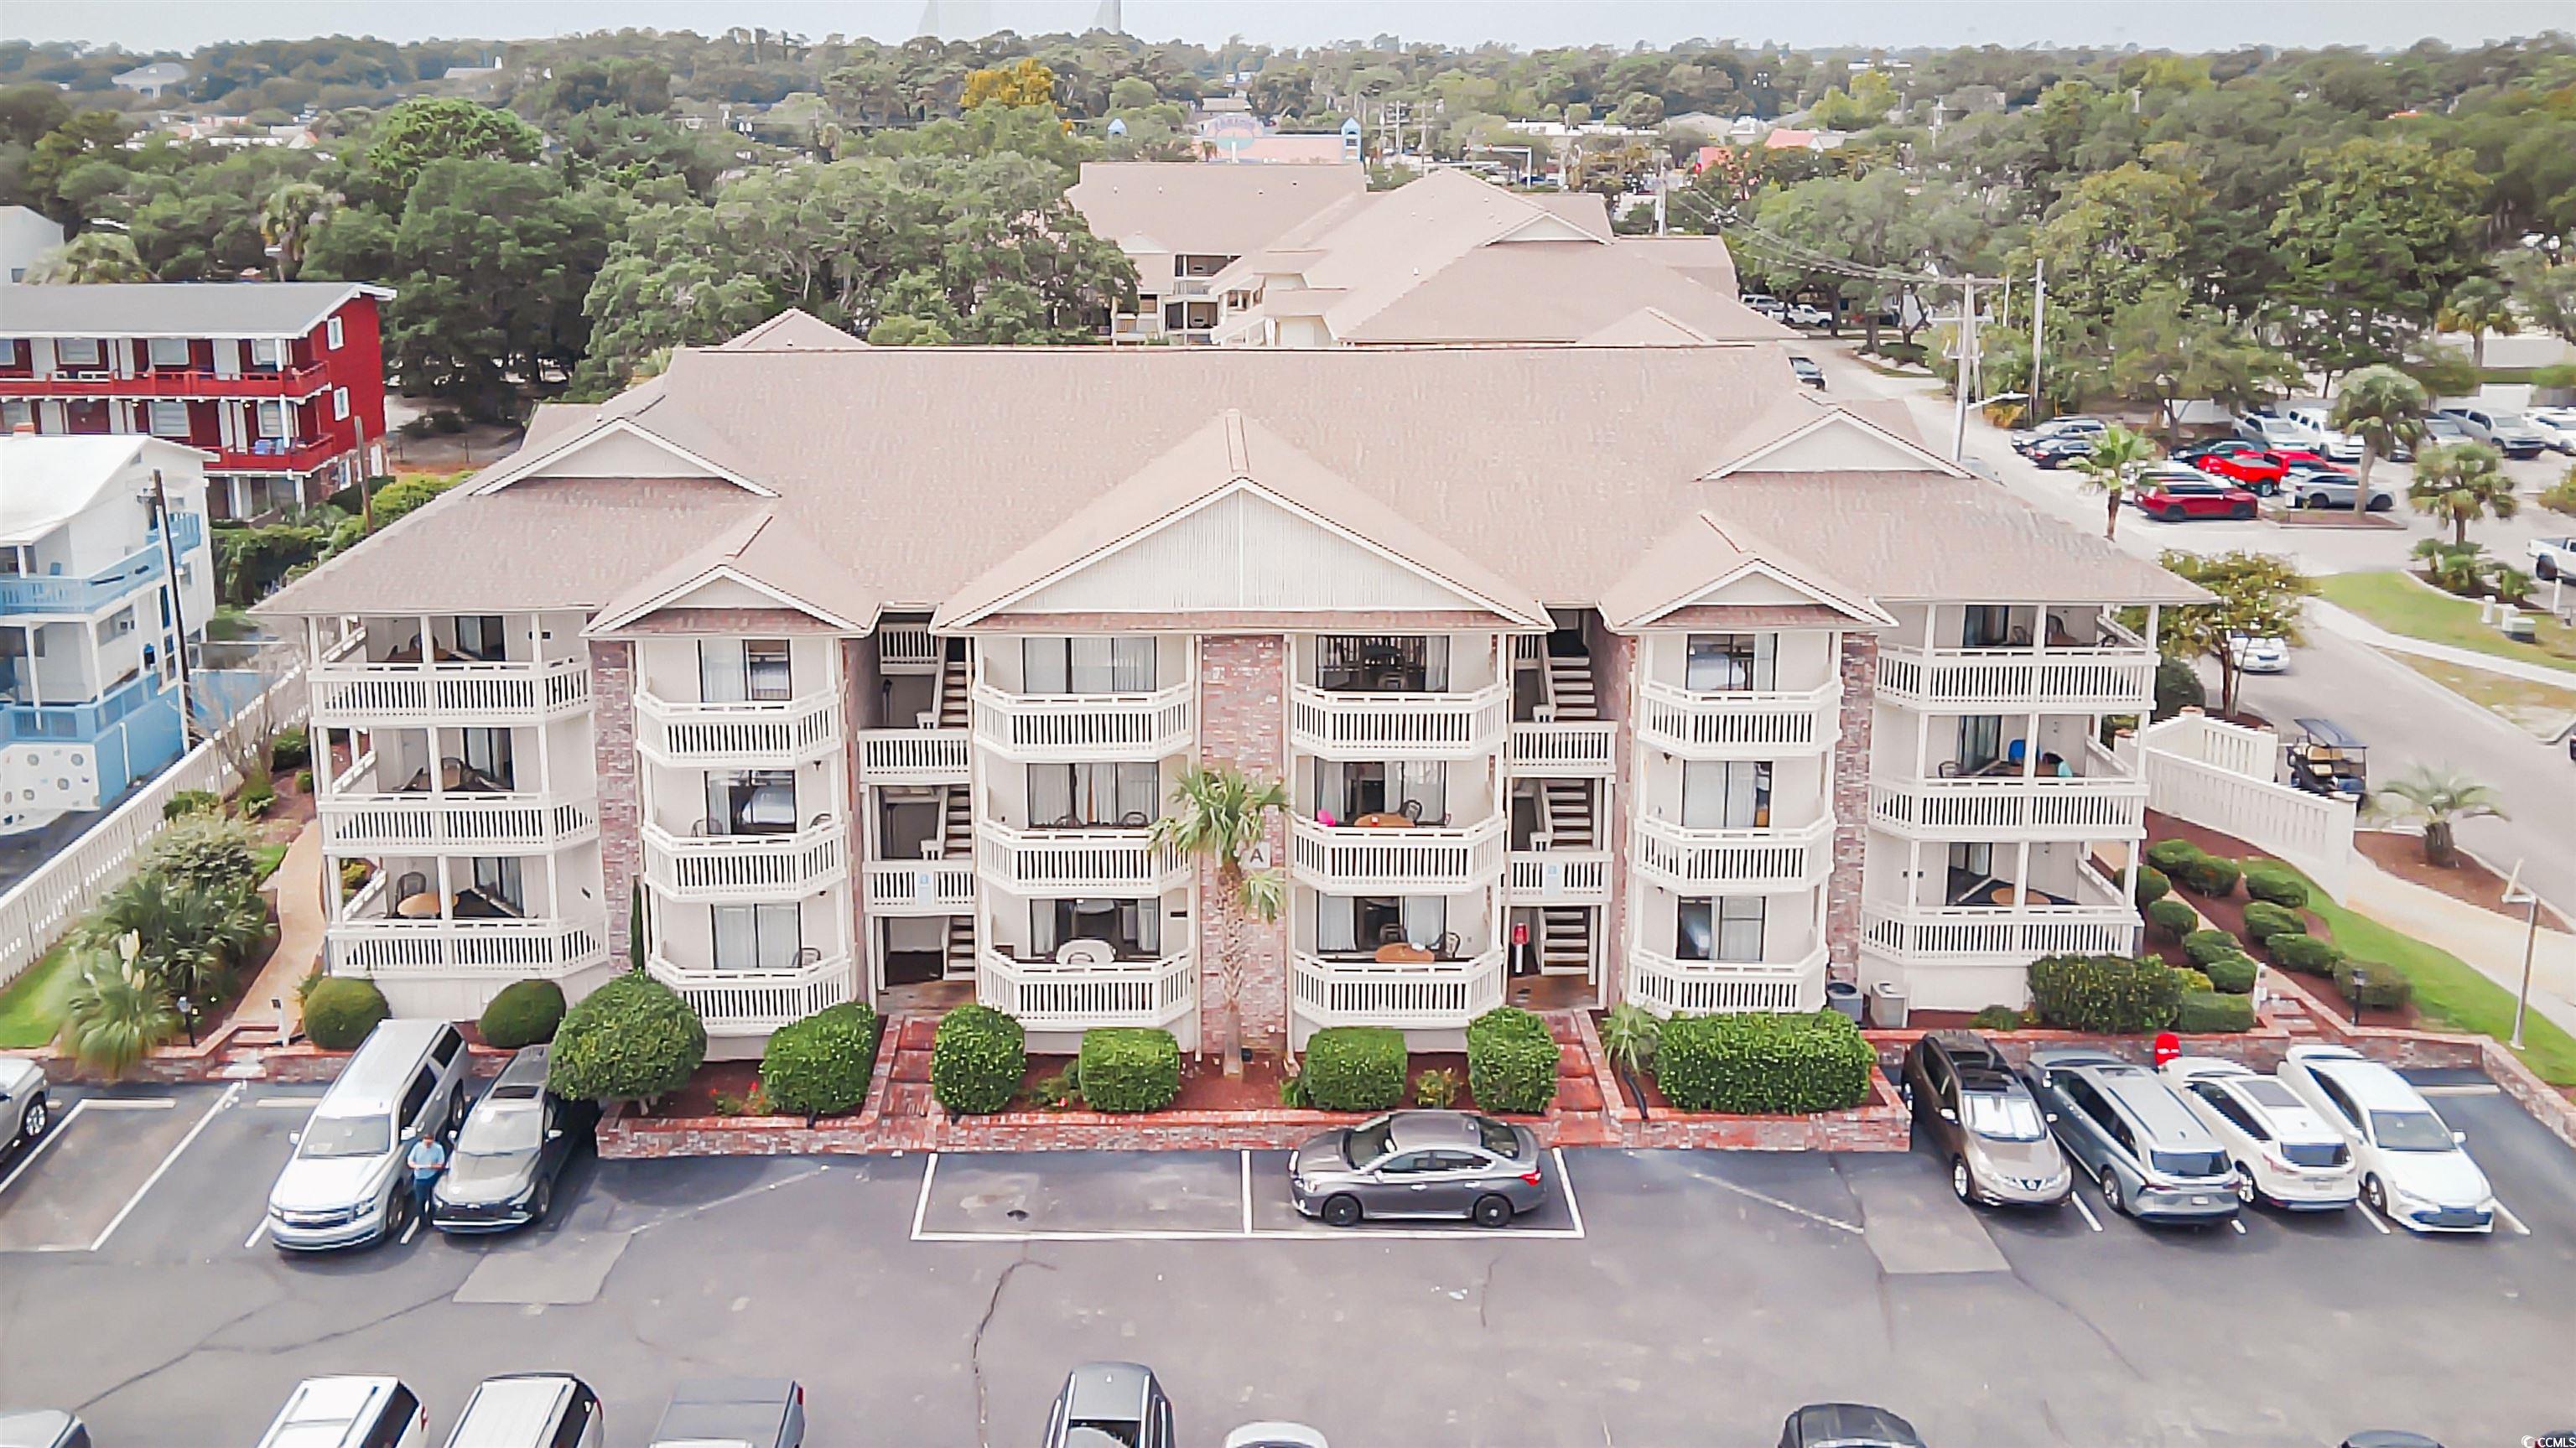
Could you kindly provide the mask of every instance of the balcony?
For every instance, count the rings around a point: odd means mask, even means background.
[[[868,786],[907,785],[929,786],[968,783],[969,776],[970,731],[963,729],[878,729],[859,732],[860,781]]]
[[[1601,905],[1610,901],[1612,872],[1610,852],[1603,850],[1548,850],[1513,851],[1508,858],[1505,880],[1507,903],[1517,906],[1562,905]]]
[[[693,903],[727,903],[791,899],[824,890],[847,877],[847,831],[841,822],[825,818],[789,835],[679,836],[648,822],[642,830],[645,879],[666,898]]]
[[[2142,837],[2148,789],[2143,778],[2128,771],[2108,752],[2092,747],[2084,766],[2093,773],[2072,778],[2001,776],[1871,782],[1870,793],[1872,825],[1908,838],[1958,838],[2002,842],[2068,840],[2132,839]]]
[[[1512,725],[1508,745],[1508,761],[1511,772],[1519,776],[1610,777],[1615,771],[1618,724],[1611,721],[1582,721],[1578,722],[1517,722]]]
[[[110,607],[168,575],[168,557],[163,540],[156,536],[109,567],[83,577],[52,575],[0,575],[0,615],[88,615]],[[173,541],[182,557],[203,544],[204,521],[194,513],[170,514]]]
[[[1096,828],[1025,830],[981,820],[977,826],[978,870],[984,880],[999,889],[1023,896],[1057,897],[1090,894],[1130,897],[1158,894],[1186,883],[1190,861],[1176,852],[1155,847],[1146,829]]]
[[[1048,696],[1015,694],[979,682],[972,691],[974,739],[979,746],[1015,760],[1033,762],[1130,761],[1161,758],[1189,747],[1194,719],[1193,684],[1184,682],[1149,693]]]
[[[797,966],[775,969],[684,968],[655,955],[647,959],[647,973],[679,994],[699,1016],[711,1036],[762,1036],[829,1007],[854,999],[856,972],[848,955],[825,957],[809,950]]]
[[[2022,891],[2026,904],[1928,906],[1864,900],[1862,940],[1867,950],[1903,963],[2021,963],[2050,954],[2129,954],[2135,950],[2140,927],[2138,914],[2118,887],[2087,866],[2078,865],[2075,897],[2062,902],[2042,897],[2036,889]]]
[[[487,662],[447,658],[433,663],[376,663],[353,659],[318,664],[307,674],[314,723],[328,727],[439,726],[499,727],[540,724],[586,711],[590,705],[591,683],[586,660],[574,658],[545,662]]]
[[[1386,963],[1364,960],[1332,960],[1300,951],[1294,958],[1294,1007],[1298,1015],[1318,1026],[1373,1025],[1425,1030],[1462,1029],[1477,1016],[1504,1003],[1505,950],[1498,946],[1474,958],[1413,963]]]
[[[1647,882],[1678,894],[1789,892],[1821,886],[1831,873],[1833,822],[1828,818],[1797,829],[1689,829],[1659,817],[1640,818],[1635,829],[1636,869]]]
[[[1783,963],[1750,963],[1685,960],[1650,951],[1631,952],[1625,977],[1627,999],[1660,1015],[1766,1012],[1809,1013],[1822,1009],[1827,957],[1821,948],[1802,960]]]
[[[1643,685],[1636,727],[1640,741],[1663,752],[1686,759],[1769,759],[1829,751],[1839,739],[1839,682],[1831,682],[1808,691],[1719,693],[1696,693],[1651,680]]]
[[[954,860],[909,861],[870,861],[863,868],[863,896],[866,913],[873,916],[951,915],[972,911],[976,901],[977,874],[971,862]]]
[[[1921,649],[1882,644],[1878,659],[1877,688],[1882,696],[1919,707],[1970,712],[2003,712],[2059,709],[2091,713],[2145,712],[2151,707],[2157,654],[2137,637],[2104,620],[2101,643],[1968,649]]]
[[[165,687],[154,676],[138,675],[112,686],[102,698],[78,704],[42,705],[0,700],[0,743],[89,743],[109,726],[149,706],[161,697]]]
[[[271,440],[265,449],[259,446],[243,448],[216,446],[205,449],[214,455],[206,465],[207,473],[307,473],[353,450],[352,444],[335,438],[302,441]]]
[[[879,626],[874,632],[880,667],[935,668],[941,664],[943,644],[924,624],[888,624]]]
[[[590,800],[565,800],[537,794],[373,793],[328,795],[317,802],[325,850],[338,854],[440,854],[543,853],[597,836],[597,809]]]
[[[318,393],[328,385],[328,371],[320,362],[291,368],[220,375],[210,370],[156,369],[123,375],[98,367],[58,373],[46,378],[16,377],[0,379],[0,396],[15,398],[144,398],[177,399],[239,398],[304,398]]]
[[[790,700],[708,703],[667,701],[640,689],[634,697],[638,750],[656,763],[673,766],[729,769],[792,768],[829,757],[840,748],[840,706],[835,694],[820,691]]]
[[[1470,693],[1335,693],[1301,684],[1293,687],[1290,702],[1291,743],[1297,751],[1325,758],[1375,760],[1471,758],[1501,750],[1510,731],[1508,686],[1498,684]]]
[[[978,994],[983,1003],[1014,1017],[1031,1031],[1074,1031],[1113,1026],[1166,1027],[1186,1016],[1197,1001],[1195,959],[1187,950],[1160,958],[1084,964],[1023,960],[989,949],[980,955]]]
[[[605,960],[606,931],[603,920],[522,919],[414,920],[378,917],[342,920],[325,928],[325,956],[332,974],[400,978],[559,978]]]
[[[1465,828],[1373,828],[1327,827],[1304,815],[1291,818],[1291,862],[1297,882],[1326,893],[1383,895],[1456,893],[1484,888],[1496,882],[1504,866],[1506,821],[1499,815]]]

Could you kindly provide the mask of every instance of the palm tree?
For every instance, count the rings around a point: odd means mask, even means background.
[[[2328,418],[2333,428],[2360,438],[2364,446],[2360,468],[2360,489],[2366,499],[2374,462],[2380,456],[2392,456],[2403,446],[2410,446],[2424,435],[2424,416],[2430,401],[2421,383],[2397,369],[2383,364],[2360,368],[2346,377]]]
[[[1227,1017],[1223,1068],[1230,1077],[1242,1072],[1240,1002],[1247,963],[1243,935],[1247,921],[1276,922],[1286,903],[1285,877],[1276,870],[1254,871],[1246,867],[1246,856],[1264,839],[1269,815],[1287,809],[1287,791],[1278,781],[1258,782],[1240,771],[1221,767],[1186,769],[1174,788],[1171,811],[1153,823],[1152,838],[1155,847],[1213,861],[1218,889],[1214,907],[1218,928],[1202,934],[1219,953]]]
[[[2074,462],[2088,491],[2102,491],[2107,501],[2105,537],[2114,538],[2126,487],[2140,465],[2157,456],[2154,442],[2144,435],[2115,424],[2107,427],[2097,440],[2090,454]]]
[[[133,877],[104,898],[83,931],[83,938],[95,949],[130,940],[136,943],[135,965],[175,994],[211,1004],[230,992],[232,968],[260,943],[267,930],[266,909],[254,889],[245,884],[206,885],[150,873]]]
[[[289,279],[299,271],[311,233],[345,201],[341,195],[310,181],[287,181],[278,186],[262,202],[259,219],[264,242],[278,261],[277,273],[280,279]]]
[[[136,943],[130,935],[119,942],[116,954],[98,957],[84,965],[67,999],[61,1043],[81,1064],[114,1081],[132,1069],[150,1048],[176,1033],[181,1023],[167,987],[136,959]]]
[[[54,285],[149,282],[157,279],[141,259],[131,237],[117,232],[87,232],[42,255],[24,278],[27,283]]]
[[[2422,766],[2383,787],[2382,796],[2394,795],[2400,803],[2398,813],[2422,819],[2424,826],[2423,847],[2427,862],[2448,869],[2458,862],[2453,828],[2458,821],[2480,817],[2508,818],[2492,789],[2460,772],[2446,768]]]
[[[2469,334],[2472,341],[2472,363],[2482,369],[2484,339],[2490,334],[2511,336],[2518,330],[2518,320],[2510,304],[2507,289],[2496,279],[2484,276],[2472,276],[2458,283],[2437,313],[2437,325],[2445,330]]]
[[[2465,443],[2449,447],[2429,447],[2418,455],[2408,493],[2411,504],[2419,512],[2449,521],[2456,546],[2466,547],[2469,523],[2485,517],[2509,519],[2519,511],[2512,481],[2501,472],[2501,455],[2493,448],[2483,443]]]

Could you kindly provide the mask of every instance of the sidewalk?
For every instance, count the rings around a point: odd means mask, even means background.
[[[2358,615],[2317,598],[2308,602],[2309,617],[2329,630],[2370,647],[2432,659],[2560,689],[2576,689],[2576,673],[2392,633]]]
[[[2359,914],[2448,951],[2496,983],[2510,995],[2519,992],[2527,927],[2522,920],[2501,915],[2408,881],[2379,868],[2365,857],[2356,856],[2348,887],[2347,907]],[[2538,934],[2533,960],[2531,1010],[2576,1035],[2576,936],[2544,928]]]
[[[270,1001],[282,1002],[286,1017],[300,1029],[300,1007],[296,988],[320,958],[325,922],[322,888],[323,856],[319,823],[307,823],[293,842],[274,879],[280,934],[279,944],[259,976],[245,988],[236,1018],[246,1027],[268,1027],[278,1019]]]

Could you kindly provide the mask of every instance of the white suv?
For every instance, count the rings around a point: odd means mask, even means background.
[[[2361,1177],[2361,1199],[2380,1214],[2411,1231],[2491,1232],[2498,1205],[2486,1177],[2461,1148],[2465,1138],[2449,1129],[2414,1087],[2395,1071],[2342,1046],[2291,1047],[2279,1073],[2280,1079],[2351,1145]]]
[[[2247,1206],[2263,1203],[2294,1210],[2338,1210],[2351,1204],[2358,1196],[2358,1168],[2347,1141],[2278,1080],[2231,1061],[2185,1055],[2165,1064],[2160,1070],[2194,1114],[2228,1151],[2237,1171],[2237,1196]]]

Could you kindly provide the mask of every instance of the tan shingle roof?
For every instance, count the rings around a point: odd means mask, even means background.
[[[1644,627],[1708,590],[1711,586],[1751,568],[1762,568],[1841,615],[1845,626],[1874,627],[1892,623],[1871,601],[1868,591],[1843,582],[1832,573],[1747,526],[1702,509],[1645,552],[1636,566],[1605,591],[1598,605],[1606,624],[1615,631]]]
[[[1297,222],[1337,202],[1366,192],[1365,168],[1356,164],[1252,165],[1214,163],[1087,162],[1067,198],[1096,235],[1115,241],[1148,240],[1173,253],[1238,256],[1265,246]]]
[[[1649,307],[1710,341],[1787,340],[1798,334],[1668,267],[1623,249],[1587,241],[1488,244],[1461,255],[1402,291],[1365,320],[1336,329],[1336,338],[1348,342],[1576,342]]]
[[[791,308],[723,342],[718,350],[737,351],[766,350],[844,350],[868,346],[863,340],[800,309]]]

